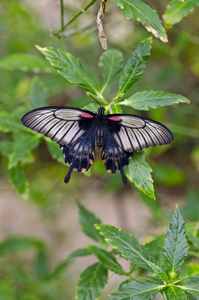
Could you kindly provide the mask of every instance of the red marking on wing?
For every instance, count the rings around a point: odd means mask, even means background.
[[[120,117],[118,116],[114,116],[112,117],[108,117],[109,120],[116,121],[120,121]]]
[[[90,113],[83,112],[81,115],[81,117],[86,118],[94,118],[94,116],[89,114]]]

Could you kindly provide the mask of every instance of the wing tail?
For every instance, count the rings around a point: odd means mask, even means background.
[[[65,183],[68,183],[70,179],[71,173],[72,171],[83,172],[87,172],[90,167],[95,159],[95,137],[96,131],[94,126],[93,126],[79,138],[76,142],[71,145],[60,145],[61,149],[62,147],[63,154],[65,158],[65,163],[68,163],[70,166],[69,171],[65,178]]]

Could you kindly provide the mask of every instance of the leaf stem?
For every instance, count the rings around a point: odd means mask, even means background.
[[[168,300],[168,299],[167,295],[165,291],[160,292],[162,293],[163,297],[164,300]]]
[[[65,28],[64,27],[64,9],[63,0],[60,0],[61,14],[61,29]]]
[[[92,0],[77,14],[68,22],[64,25],[64,23],[62,23],[63,19],[62,16],[63,4],[63,0],[59,0],[61,1],[61,16],[62,20],[61,22],[62,26],[61,24],[61,29],[59,30],[55,33],[53,33],[54,35],[59,36],[60,33],[62,32],[73,22],[90,7],[98,0]]]

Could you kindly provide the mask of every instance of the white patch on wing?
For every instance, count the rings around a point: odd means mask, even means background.
[[[69,121],[72,121],[79,120],[80,117],[82,112],[78,110],[66,109],[57,109],[59,110],[55,111],[55,117],[57,117],[57,118]]]

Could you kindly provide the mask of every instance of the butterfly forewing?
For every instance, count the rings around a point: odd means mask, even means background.
[[[108,115],[107,117],[109,126],[111,131],[114,138],[117,142],[120,147],[125,151],[130,152],[134,152],[142,150],[144,148],[160,145],[169,144],[173,139],[173,135],[169,129],[160,123],[147,118],[142,117],[133,115]]]
[[[64,108],[56,107],[50,107],[46,108],[42,108],[34,110],[24,115],[22,119],[22,123],[29,128],[42,134],[50,138],[57,143],[66,145],[71,143],[77,140],[86,130],[89,125],[88,123],[92,121],[94,114],[79,109],[63,107]],[[85,117],[82,118],[86,121],[81,124],[82,116],[88,115],[86,119]]]

